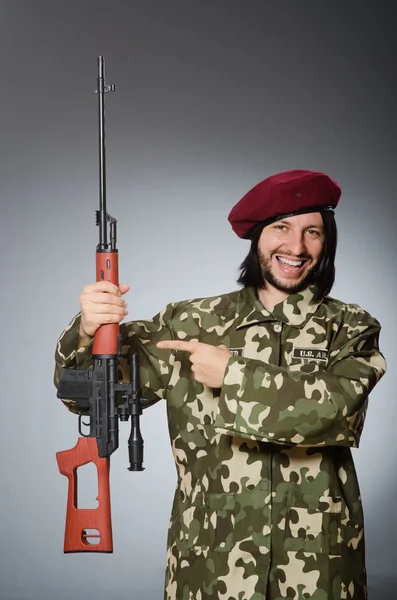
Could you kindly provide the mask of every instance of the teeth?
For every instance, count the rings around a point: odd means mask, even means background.
[[[303,264],[303,261],[295,261],[280,257],[277,257],[280,262],[287,264],[291,266],[299,267],[300,266]]]

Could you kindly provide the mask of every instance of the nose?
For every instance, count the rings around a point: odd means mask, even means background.
[[[296,230],[297,231],[291,231],[288,241],[288,248],[291,253],[292,254],[297,257],[301,255],[306,255],[307,251],[305,244],[304,233]]]

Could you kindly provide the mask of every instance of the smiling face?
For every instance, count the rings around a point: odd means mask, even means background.
[[[321,213],[310,213],[297,215],[274,222],[264,228],[258,241],[258,255],[267,290],[269,286],[287,295],[299,292],[309,285],[313,271],[320,259],[324,244],[324,228]]]

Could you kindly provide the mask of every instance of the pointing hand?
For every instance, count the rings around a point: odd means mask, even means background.
[[[182,341],[168,340],[157,343],[157,348],[164,349],[175,350],[189,352],[190,354],[189,358],[192,364],[191,368],[194,375],[195,380],[211,388],[221,388],[222,386],[227,364],[232,354],[225,345],[215,346],[199,342],[188,342]]]

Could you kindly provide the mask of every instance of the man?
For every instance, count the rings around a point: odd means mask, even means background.
[[[385,371],[385,361],[378,349],[379,323],[357,305],[346,304],[327,296],[333,285],[336,229],[333,213],[342,191],[328,175],[309,171],[290,171],[269,177],[250,190],[233,209],[228,218],[238,236],[251,239],[251,250],[240,268],[242,289],[222,296],[170,304],[151,321],[125,323],[120,326],[124,342],[140,352],[142,393],[151,403],[166,398],[170,438],[179,478],[169,525],[165,600],[277,600],[281,598],[321,600],[366,599],[363,517],[360,494],[350,448],[358,446],[367,406],[368,395]],[[81,296],[81,311],[59,338],[56,356],[56,386],[61,368],[87,368],[91,363],[91,340],[100,324],[122,321],[127,307],[121,296],[130,288],[99,282],[85,287]],[[70,411],[79,412],[79,406],[65,399]]]

